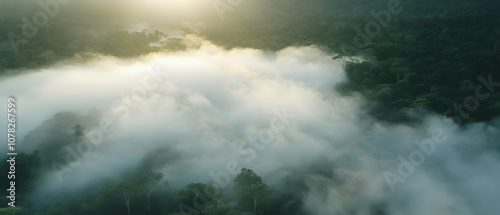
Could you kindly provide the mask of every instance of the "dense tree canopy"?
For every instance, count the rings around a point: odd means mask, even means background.
[[[453,118],[458,123],[489,121],[500,114],[500,94],[490,86],[500,86],[500,2],[491,0],[399,0],[400,12],[389,12],[388,1],[380,0],[246,0],[242,6],[227,14],[224,20],[200,20],[206,27],[198,29],[184,28],[183,34],[196,34],[226,48],[245,47],[276,51],[291,46],[305,46],[314,45],[320,47],[344,67],[348,80],[334,87],[346,96],[359,93],[367,99],[364,105],[373,118],[387,122],[418,122],[423,113],[429,111]],[[174,188],[168,186],[168,179],[159,170],[161,166],[178,157],[164,148],[152,152],[141,167],[122,174],[120,178],[109,178],[87,190],[83,189],[67,195],[54,195],[50,203],[42,206],[28,198],[40,178],[52,170],[51,164],[65,159],[60,153],[64,148],[81,140],[83,125],[75,125],[74,115],[60,112],[54,120],[69,119],[63,123],[66,130],[36,130],[31,133],[50,133],[57,137],[39,140],[26,135],[25,142],[50,141],[50,144],[41,145],[38,151],[17,155],[17,208],[0,208],[0,214],[13,215],[60,215],[162,214],[257,215],[303,215],[301,191],[305,189],[305,179],[298,177],[287,180],[295,190],[279,189],[270,185],[252,170],[243,168],[229,187],[214,196],[207,195],[207,190],[220,189],[215,182],[201,180]],[[36,30],[36,35],[29,39],[22,34],[23,16],[31,17],[39,6],[26,0],[12,1],[0,0],[0,79],[10,75],[16,75],[29,69],[45,67],[69,59],[87,59],[97,54],[128,58],[163,51],[181,50],[186,48],[179,38],[160,30],[128,30],[124,28],[110,28],[111,21],[101,16],[82,18],[78,16],[81,12],[77,7],[68,9],[51,19],[50,24]],[[2,189],[7,190],[8,180],[2,176],[0,182]],[[8,163],[1,162],[0,172],[8,172]],[[382,206],[372,214],[386,214]],[[7,199],[3,198],[1,203],[6,206]],[[156,157],[161,157],[161,162],[157,162]]]
[[[183,27],[186,33],[195,33],[226,47],[248,47],[271,50],[277,50],[293,45],[316,45],[340,54],[334,59],[342,62],[346,66],[349,82],[340,86],[346,93],[358,91],[371,101],[367,106],[372,116],[381,120],[394,122],[418,119],[418,112],[425,109],[452,117],[456,115],[454,104],[464,106],[464,98],[474,94],[474,88],[480,83],[478,76],[486,78],[492,74],[498,74],[500,58],[499,49],[500,27],[498,15],[499,2],[484,0],[479,1],[463,0],[431,1],[398,1],[398,12],[387,17],[388,1],[310,0],[245,1],[243,6],[225,15],[225,20],[197,20],[209,27],[198,28],[190,26]],[[94,52],[121,57],[130,57],[163,50],[176,50],[185,48],[179,40],[159,31],[128,31],[117,28],[109,29],[105,13],[101,14],[103,22],[98,22],[94,19],[73,16],[82,12],[73,7],[65,8],[65,12],[54,17],[46,27],[38,29],[36,36],[28,40],[12,40],[12,33],[22,34],[19,30],[20,15],[33,13],[38,5],[24,3],[4,2],[0,30],[0,73],[12,74],[11,69],[40,67],[73,56]],[[500,112],[499,94],[493,94],[489,99],[480,102],[479,106],[464,122],[490,120]],[[363,56],[365,60],[361,62],[352,61],[354,56]],[[355,43],[366,39],[366,46]],[[363,39],[358,38],[360,31]],[[374,33],[367,35],[366,31]]]

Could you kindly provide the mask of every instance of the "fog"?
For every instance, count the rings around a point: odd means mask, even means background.
[[[347,80],[341,65],[331,59],[332,53],[326,53],[316,47],[290,47],[277,52],[248,49],[226,50],[198,38],[188,37],[192,46],[188,50],[170,53],[159,53],[126,60],[105,56],[96,56],[91,59],[62,62],[47,68],[0,80],[0,97],[15,96],[18,100],[20,149],[28,152],[39,149],[44,162],[61,164],[64,171],[49,170],[33,194],[34,199],[55,192],[71,192],[85,188],[99,181],[117,177],[134,168],[147,168],[163,172],[173,188],[180,188],[188,183],[215,181],[222,190],[234,176],[227,168],[228,163],[255,170],[270,186],[281,190],[285,179],[292,177],[306,185],[302,195],[306,210],[313,214],[372,214],[378,207],[386,209],[391,215],[444,214],[495,214],[500,208],[496,202],[500,194],[500,164],[498,152],[499,120],[489,124],[480,123],[458,127],[453,121],[431,113],[422,114],[423,123],[414,125],[390,125],[373,120],[363,113],[364,99],[358,95],[342,96],[334,90],[336,85]],[[78,153],[77,158],[68,160],[66,146],[70,146]],[[78,124],[86,128],[86,136],[76,135],[74,127]],[[401,168],[400,156],[411,165]]]

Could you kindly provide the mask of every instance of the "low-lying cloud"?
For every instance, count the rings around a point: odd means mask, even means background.
[[[315,47],[290,47],[275,53],[251,49],[238,49],[226,50],[202,40],[197,48],[171,53],[161,53],[125,60],[102,56],[84,63],[67,63],[0,81],[0,97],[14,95],[18,98],[19,134],[25,138],[19,147],[27,151],[42,149],[42,157],[54,152],[54,156],[43,158],[47,162],[57,162],[73,170],[63,173],[61,182],[54,171],[49,171],[34,196],[40,196],[47,192],[80,189],[101,179],[115,177],[132,168],[152,168],[162,172],[175,188],[191,182],[224,180],[216,176],[225,170],[228,162],[236,161],[239,166],[253,169],[273,187],[279,187],[284,177],[295,176],[306,186],[303,196],[305,210],[313,214],[373,214],[380,209],[390,214],[495,214],[500,208],[495,201],[500,196],[500,165],[498,153],[499,122],[473,124],[464,128],[457,127],[451,120],[430,114],[423,116],[423,123],[418,125],[389,125],[370,120],[363,114],[361,97],[354,95],[347,97],[338,95],[334,90],[336,84],[347,80],[341,65],[330,59],[331,55]],[[77,151],[77,144],[91,141],[76,134],[75,126],[80,125],[89,130],[98,129],[103,119],[113,123],[98,144],[91,144],[90,154],[81,155],[78,165],[65,161],[68,145]],[[257,142],[262,131],[273,125],[284,125],[282,130],[273,133],[270,143],[252,143],[252,138]],[[427,154],[417,143],[435,137],[444,141],[434,141],[435,150]],[[415,169],[403,177],[399,171],[400,155]],[[385,179],[388,171],[403,180],[391,184]],[[413,165],[416,158],[412,152],[420,150],[424,156],[419,165]],[[278,115],[289,113],[288,123]]]

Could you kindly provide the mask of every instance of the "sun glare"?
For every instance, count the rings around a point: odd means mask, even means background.
[[[202,11],[207,9],[207,5],[209,7],[210,4],[206,4],[210,1],[208,0],[142,0],[138,6],[146,10],[143,12],[153,15],[162,17],[170,17],[175,16],[179,18],[182,18],[186,16],[197,16]],[[134,9],[140,9],[139,7]]]
[[[149,7],[160,8],[173,8],[178,9],[187,10],[197,5],[195,3],[199,0],[145,0],[140,2],[143,3]]]

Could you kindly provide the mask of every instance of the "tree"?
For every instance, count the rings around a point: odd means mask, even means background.
[[[234,206],[235,208],[236,204],[232,202],[228,203],[224,203],[223,199],[221,198],[215,198],[209,203],[207,205],[203,211],[202,212],[203,214],[210,215],[224,215],[232,213],[236,213],[236,211],[234,211]]]
[[[47,50],[47,51],[42,52],[44,53],[39,54],[38,58],[41,59],[47,60],[46,61],[47,63],[52,59],[56,57],[56,53],[55,52],[51,50]]]
[[[37,213],[36,215],[62,215],[69,214],[69,212],[67,208],[61,207],[53,207],[55,208],[51,208],[47,210],[46,211],[41,213]]]
[[[150,199],[151,201],[151,194],[155,191],[159,189],[163,186],[168,186],[168,181],[166,181],[166,180],[162,182],[163,177],[163,173],[153,172],[147,172],[147,173],[139,175],[136,177],[135,181],[145,193],[147,197],[147,206],[149,214],[151,214]]]
[[[256,174],[251,170],[244,167],[239,174],[238,174],[234,180],[235,184],[236,192],[237,192],[240,204],[246,207],[251,206],[254,215],[257,214],[257,207],[265,201],[270,198],[272,192],[267,185],[263,183],[262,178]]]
[[[213,184],[209,183],[208,184],[198,183],[191,183],[181,190],[177,192],[176,197],[176,201],[180,206],[181,212],[184,213],[187,211],[191,213],[197,212],[204,210],[207,205],[210,201],[209,197],[203,193],[207,190],[213,189]]]
[[[18,212],[22,210],[18,207],[8,207],[4,208],[0,208],[0,214],[5,215],[14,215],[18,213]]]
[[[335,55],[337,56],[332,57],[332,60],[339,62],[342,66],[344,69],[348,63],[353,62],[357,63],[360,61],[354,58],[354,57],[341,54]]]
[[[34,150],[32,154],[19,153],[15,158],[16,162],[15,176],[16,194],[16,203],[22,203],[22,205],[16,204],[16,207],[24,207],[29,205],[29,196],[30,192],[36,184],[40,169],[41,163],[40,156],[38,150]],[[7,177],[0,177],[0,189],[5,190],[9,188],[10,179]],[[5,173],[9,172],[10,166],[8,162],[2,162],[0,165],[0,171]],[[0,203],[7,205],[8,199],[8,198],[3,197]],[[10,158],[8,157],[6,158],[2,158],[2,160],[6,160]]]
[[[395,83],[399,82],[399,81],[404,79],[407,78],[407,77],[409,73],[409,69],[407,68],[401,67],[397,67],[399,68],[392,68],[388,71],[396,77]]]
[[[140,192],[140,188],[135,182],[131,181],[123,181],[109,187],[108,188],[106,192],[109,196],[113,197],[117,196],[121,196],[123,199],[127,208],[128,214],[129,215],[131,214],[130,209],[130,204],[133,197]]]

